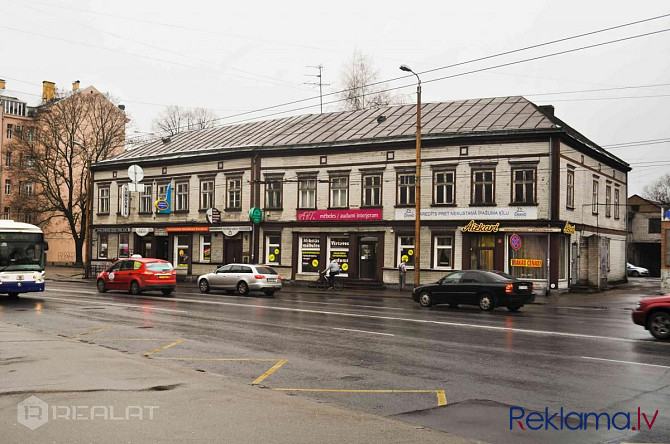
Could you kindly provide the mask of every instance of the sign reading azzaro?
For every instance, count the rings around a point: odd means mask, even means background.
[[[490,224],[478,223],[472,220],[465,226],[461,227],[461,232],[485,233],[498,232],[499,230],[500,223]]]
[[[382,209],[349,209],[347,210],[297,210],[297,221],[339,221],[362,220],[382,220]]]

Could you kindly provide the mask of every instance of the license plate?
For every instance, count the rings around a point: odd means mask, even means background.
[[[526,285],[520,285],[517,287],[521,290],[527,290],[528,288],[528,286]]]
[[[168,275],[159,275],[159,279],[167,279],[171,277]]]
[[[276,282],[277,280],[277,278],[267,278],[267,282]]]
[[[24,280],[24,276],[22,275],[17,275],[17,281],[21,281]]]

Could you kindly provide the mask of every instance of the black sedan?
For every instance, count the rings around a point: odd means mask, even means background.
[[[532,282],[519,280],[505,273],[499,271],[465,270],[465,271],[452,271],[437,282],[416,287],[413,291],[412,299],[424,307],[428,307],[432,305],[446,303],[455,309],[459,304],[470,305],[478,305],[482,310],[489,311],[498,306],[504,306],[514,312],[519,310],[522,306],[535,300],[534,286]]]

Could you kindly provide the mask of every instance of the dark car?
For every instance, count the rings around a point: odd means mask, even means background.
[[[654,337],[662,340],[666,340],[670,339],[670,294],[658,297],[651,297],[643,299],[637,303],[632,314],[632,318],[634,323],[645,327],[650,333]]]
[[[437,282],[416,287],[413,291],[412,298],[422,306],[427,307],[436,304],[448,304],[455,309],[459,304],[479,306],[482,310],[489,311],[498,306],[505,306],[511,311],[516,312],[525,304],[535,301],[534,285],[532,282],[519,280],[510,275],[499,271],[466,270],[451,272]]]
[[[161,291],[166,296],[171,294],[176,286],[176,272],[173,268],[171,263],[165,260],[149,258],[130,258],[132,259],[119,260],[98,275],[96,284],[99,293],[103,293],[109,290],[125,290],[134,295],[138,295],[143,291],[149,290]]]

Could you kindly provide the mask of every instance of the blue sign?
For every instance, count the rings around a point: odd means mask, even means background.
[[[670,209],[668,209],[664,214],[666,220],[670,220]]]
[[[171,213],[170,203],[171,199],[171,184],[169,182],[166,190],[166,194],[164,199],[159,199],[155,202],[155,206],[158,214],[167,214]]]
[[[513,234],[510,238],[510,243],[511,247],[515,250],[518,250],[521,246],[521,239],[519,235],[515,234]]]

